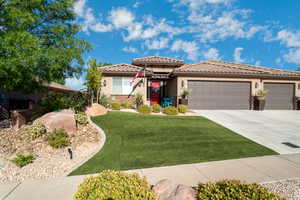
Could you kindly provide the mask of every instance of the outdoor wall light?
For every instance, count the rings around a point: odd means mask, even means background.
[[[181,85],[182,89],[185,85],[184,80],[182,80]]]
[[[106,87],[106,80],[103,81],[103,86]]]
[[[300,91],[300,83],[298,83],[298,88]]]
[[[255,86],[256,90],[258,87],[258,83],[256,81]]]

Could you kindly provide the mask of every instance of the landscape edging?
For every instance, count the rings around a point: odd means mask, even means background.
[[[73,165],[72,169],[67,172],[63,174],[63,177],[65,177],[67,176],[76,169],[86,162],[90,159],[103,148],[104,145],[106,140],[106,136],[105,133],[102,128],[101,128],[97,125],[91,120],[90,116],[88,116],[88,121],[96,130],[97,128],[97,130],[100,135],[100,141],[99,145],[95,151],[90,154],[90,155],[80,162],[74,166]]]

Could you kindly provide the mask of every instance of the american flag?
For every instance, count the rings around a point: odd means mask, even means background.
[[[135,75],[130,83],[132,85],[137,78],[140,78],[145,77],[145,67],[142,69]]]

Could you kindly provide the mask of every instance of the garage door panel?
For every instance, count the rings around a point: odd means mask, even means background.
[[[189,81],[188,86],[191,91],[191,95],[189,95],[189,107],[193,109],[249,109],[250,93],[251,86],[249,82],[228,82],[206,81]]]
[[[293,109],[294,89],[294,84],[280,83],[264,83],[264,88],[268,90],[269,92],[266,98],[266,102],[265,109],[283,109],[281,110]]]

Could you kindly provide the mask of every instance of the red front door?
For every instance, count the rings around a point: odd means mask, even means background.
[[[159,104],[160,100],[160,81],[152,81],[151,84],[151,105],[155,104]]]

